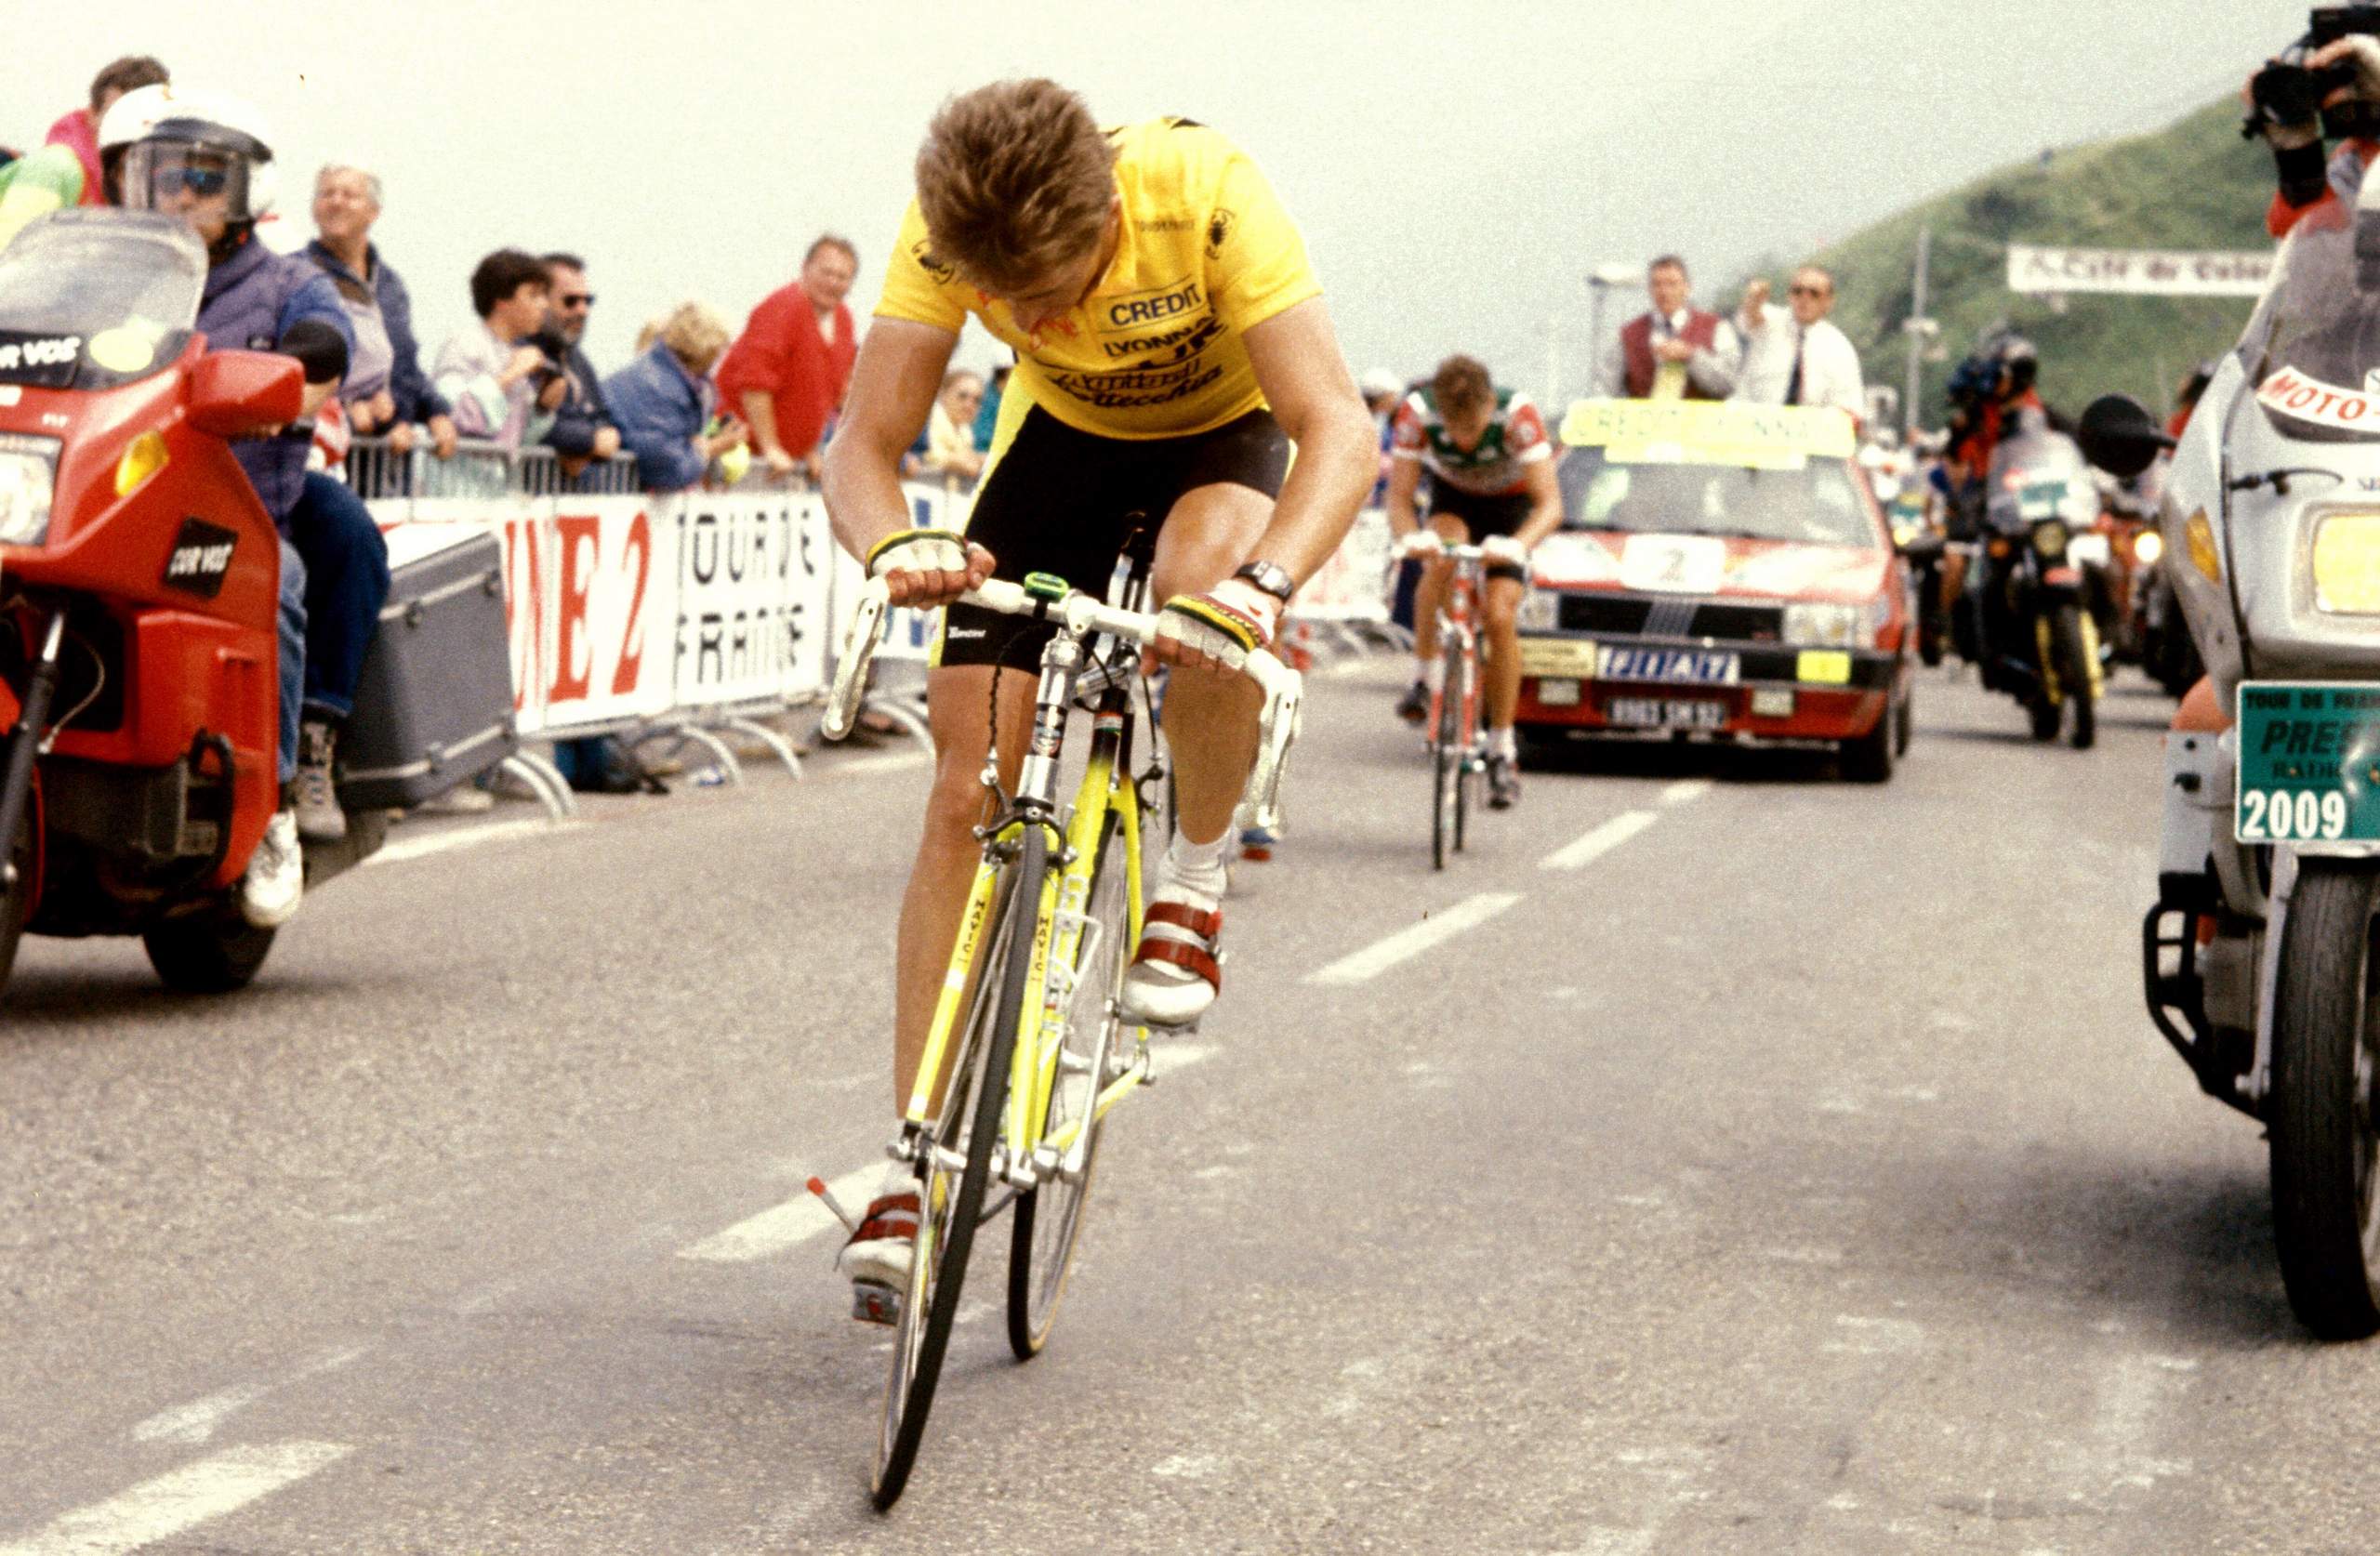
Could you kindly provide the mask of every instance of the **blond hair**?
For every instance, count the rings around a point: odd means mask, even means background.
[[[652,336],[667,347],[691,373],[698,376],[707,371],[725,349],[732,336],[726,321],[716,310],[699,301],[686,301],[646,326]]]
[[[1025,291],[1040,282],[1052,269],[1078,257],[1097,242],[1115,196],[1115,150],[1078,95],[1045,78],[996,83],[948,99],[934,115],[915,163],[918,200],[938,259],[992,291]]]

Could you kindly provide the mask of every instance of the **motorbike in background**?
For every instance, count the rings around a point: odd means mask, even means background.
[[[2209,673],[2184,699],[2168,738],[2157,898],[2143,925],[2144,974],[2151,1017],[2207,1092],[2267,1125],[2276,1248],[2291,1307],[2311,1332],[2330,1339],[2380,1333],[2380,179],[2365,180],[2360,207],[2313,212],[2281,245],[2267,289],[2236,349],[2222,361],[2175,452],[2158,511],[2165,573]],[[2137,402],[2108,396],[2085,412],[2081,435],[2096,464],[2120,477],[2144,469],[2171,441]]]
[[[1983,686],[2013,696],[2026,708],[2034,739],[2052,742],[2069,726],[2072,748],[2086,749],[2096,742],[2096,708],[2103,691],[2104,667],[2093,602],[2105,597],[2106,539],[2093,531],[2099,507],[2089,468],[2071,440],[2030,417],[2003,438],[1994,452],[1983,496],[1979,545],[1967,565],[1961,603]]]

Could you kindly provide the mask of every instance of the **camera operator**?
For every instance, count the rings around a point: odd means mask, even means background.
[[[2368,167],[2380,152],[2380,5],[2318,8],[2312,15],[2309,33],[2252,77],[2243,94],[2250,110],[2242,134],[2260,135],[2273,150],[2279,186],[2268,213],[2268,230],[2277,239],[2286,236],[2307,214],[2326,204],[2352,203]],[[2341,143],[2325,162],[2325,137]]]

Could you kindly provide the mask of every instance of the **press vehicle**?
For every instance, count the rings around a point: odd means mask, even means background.
[[[1836,750],[1847,776],[1885,782],[1910,742],[1913,715],[1910,573],[1857,464],[1850,419],[1832,410],[1685,402],[1582,401],[1565,418],[1559,471],[1566,525],[1532,553],[1533,582],[1521,605],[1523,681],[1515,730],[1528,747],[1573,738],[1673,739],[1825,745]]]
[[[2142,930],[2149,1012],[2207,1092],[2267,1125],[2276,1244],[2291,1306],[2315,1335],[2349,1339],[2380,1331],[2380,180],[2366,180],[2360,209],[2317,209],[2281,245],[2267,289],[2236,349],[2223,360],[2174,455],[2158,514],[2170,579],[2210,677],[2185,700],[2168,739],[2157,898]],[[2096,462],[2119,476],[2145,468],[2168,442],[2141,405],[2112,396],[2090,406],[2080,430]]]
[[[195,328],[208,263],[196,237],[179,221],[154,214],[97,209],[56,213],[28,226],[0,256],[0,984],[5,984],[22,935],[139,935],[160,978],[178,991],[227,992],[254,978],[275,936],[245,921],[235,900],[248,861],[277,805],[279,537],[228,443],[298,420],[302,372],[292,357],[239,350],[210,351]],[[378,849],[396,794],[371,777],[340,791],[350,824],[345,842],[307,850],[308,886],[317,886]],[[367,665],[351,745],[369,752],[406,713],[390,705],[389,665]],[[488,743],[483,766],[512,749],[507,691],[501,740]],[[443,777],[451,785],[479,770],[458,752]]]

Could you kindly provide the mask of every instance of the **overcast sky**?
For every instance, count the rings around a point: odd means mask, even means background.
[[[1663,5],[1207,0],[1167,6],[1015,0],[964,5],[711,0],[663,8],[599,0],[209,6],[115,0],[104,7],[58,6],[0,52],[0,139],[32,144],[116,54],[156,53],[182,82],[245,92],[267,113],[285,162],[284,218],[303,237],[311,170],[328,157],[377,168],[389,191],[376,241],[410,283],[426,354],[469,317],[466,276],[482,253],[505,244],[584,252],[600,298],[588,343],[600,369],[620,364],[641,321],[689,297],[712,302],[737,324],[823,229],[849,233],[863,255],[854,311],[872,309],[923,125],[943,96],[1008,74],[1048,74],[1083,92],[1103,123],[1179,112],[1222,128],[1255,156],[1304,231],[1353,365],[1418,375],[1457,349],[1540,394],[1577,392],[1586,373],[1587,269],[1676,248],[1713,284],[1762,256],[1793,258],[1924,195],[2045,147],[2154,127],[2228,89],[2305,25],[2304,0],[1670,0]],[[972,333],[961,360],[990,361],[989,338]]]

